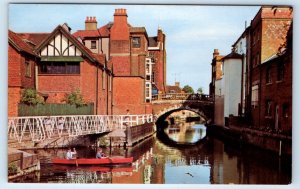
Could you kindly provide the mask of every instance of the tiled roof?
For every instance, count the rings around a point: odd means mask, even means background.
[[[50,35],[50,33],[18,33],[19,36],[21,36],[21,38],[26,39],[34,46],[37,46],[38,45]]]
[[[76,38],[81,37],[81,38],[90,37],[100,37],[100,32],[99,34],[98,30],[79,30],[72,35],[76,37]]]
[[[37,56],[33,51],[33,47],[28,44],[17,34],[9,30],[8,32],[9,42],[14,43],[11,45],[14,45],[17,49],[19,51],[23,51],[32,55]]]
[[[130,32],[146,32],[146,31],[145,27],[130,27]]]
[[[222,60],[229,59],[242,59],[243,57],[243,56],[235,52],[231,52],[231,53],[225,56],[225,58],[224,56]]]
[[[111,25],[110,27],[110,24],[107,24],[103,26],[98,29],[98,31],[100,34],[100,36],[104,37],[108,37],[110,33],[109,28],[110,30]]]
[[[176,93],[181,93],[181,88],[177,86],[173,86],[167,85],[166,88],[167,93],[170,93],[170,91],[174,91]]]

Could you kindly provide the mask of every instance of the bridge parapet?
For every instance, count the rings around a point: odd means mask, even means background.
[[[168,93],[166,94],[161,94],[153,95],[152,98],[152,102],[159,101],[172,100],[176,100],[193,101],[213,101],[213,100],[212,96],[204,94],[200,94],[196,93],[195,94],[189,93]]]
[[[132,127],[141,124],[153,122],[153,114],[144,114],[140,115],[83,115],[61,116],[44,116],[22,117],[8,117],[8,140],[16,140],[20,143],[25,140],[31,140],[35,142],[42,141],[46,139],[57,138],[64,136],[73,137],[83,135],[104,133],[119,129],[120,130],[124,130],[128,127]]]

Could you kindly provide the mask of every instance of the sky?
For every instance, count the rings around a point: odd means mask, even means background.
[[[167,65],[167,85],[174,85],[174,81],[179,81],[181,86],[190,85],[196,91],[199,87],[203,88],[204,93],[208,94],[209,90],[209,84],[211,80],[211,63],[213,50],[218,48],[221,55],[226,55],[230,53],[232,44],[238,39],[245,29],[245,22],[249,25],[251,21],[259,10],[260,6],[222,6],[178,5],[110,5],[60,4],[9,4],[9,16],[8,27],[15,32],[51,32],[59,24],[67,23],[71,27],[73,32],[84,29],[84,23],[86,16],[96,16],[99,27],[104,25],[113,20],[113,13],[116,8],[123,8],[127,9],[128,21],[132,26],[146,28],[148,36],[156,36],[159,26],[166,35]]]

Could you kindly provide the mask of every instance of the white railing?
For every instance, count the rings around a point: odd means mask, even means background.
[[[72,137],[77,136],[91,134],[95,134],[112,131],[118,129],[124,130],[128,127],[153,122],[153,118],[152,114],[147,114],[143,115],[81,115],[59,116],[44,116],[22,117],[8,117],[8,140],[16,140],[21,143],[24,140],[41,141],[47,139],[56,138],[64,136]]]

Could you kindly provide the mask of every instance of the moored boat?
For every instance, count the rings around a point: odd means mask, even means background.
[[[108,158],[110,157],[105,157],[100,159],[92,158],[88,158],[70,159],[71,160],[66,159],[62,159],[56,158],[52,159],[52,163],[55,164],[74,165],[105,165],[124,164],[131,164],[133,161],[133,157],[126,158],[122,157],[116,157]]]

